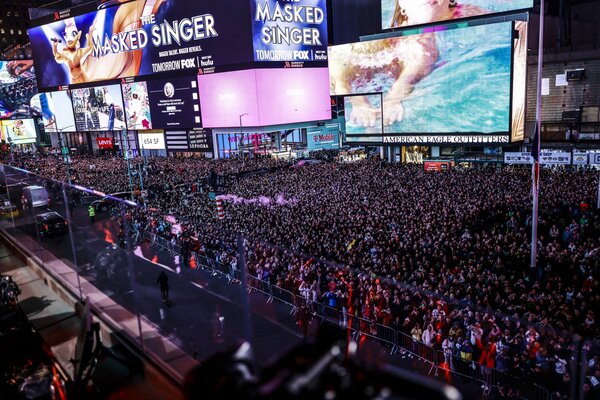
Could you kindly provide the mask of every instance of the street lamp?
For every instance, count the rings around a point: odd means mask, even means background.
[[[70,160],[68,148],[63,145],[63,133],[66,129],[71,128],[76,126],[74,125],[68,125],[68,126],[61,128],[62,129],[57,128],[59,145],[63,159],[63,161],[66,166],[67,174],[67,179],[70,187],[71,185],[70,164]]]
[[[243,117],[249,115],[248,113],[244,113],[239,115],[240,131],[240,135],[239,150],[241,153],[243,164],[244,166],[245,164],[245,158],[243,150],[243,142],[244,144],[243,137],[242,118]]]
[[[130,149],[129,147],[128,132],[126,128],[122,128],[121,131],[121,145],[123,154],[127,164],[128,176],[129,183],[131,195],[130,196],[132,201],[133,199],[133,187],[131,170],[129,153]],[[125,146],[123,144],[124,137],[126,139],[127,149],[128,150],[125,150]]]

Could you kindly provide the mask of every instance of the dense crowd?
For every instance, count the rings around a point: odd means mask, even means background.
[[[323,162],[291,168],[284,162],[273,160],[223,160],[151,158],[144,173],[148,193],[145,206],[130,213],[134,230],[150,230],[170,238],[171,230],[164,217],[173,215],[184,228],[177,237],[184,251],[192,250],[238,269],[234,237],[241,233],[246,239],[246,260],[251,275],[330,308],[345,309],[351,317],[386,326],[447,355],[446,363],[456,371],[477,362],[484,372],[491,368],[541,382],[560,393],[568,393],[571,378],[568,366],[574,333],[592,339],[600,334],[595,314],[599,310],[600,216],[596,208],[598,171],[544,170],[541,177],[538,268],[530,269],[531,184],[529,171],[508,169],[456,169],[450,173],[425,173],[420,166],[385,164],[373,159],[354,163]],[[109,193],[128,189],[128,182],[125,162],[112,158],[80,158],[73,160],[74,181]],[[222,176],[266,169],[270,172],[224,182],[223,192],[241,201],[225,201],[225,220],[218,220],[214,202],[199,185],[178,185],[216,174]],[[50,157],[16,160],[20,167],[57,179],[64,179],[64,168]],[[585,374],[588,394],[599,395],[600,361],[592,357]],[[198,243],[191,243],[189,237],[199,238]]]

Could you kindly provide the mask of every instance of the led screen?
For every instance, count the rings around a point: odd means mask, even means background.
[[[254,56],[254,60],[258,62],[281,61],[309,63],[319,63],[326,67],[327,59],[327,23],[326,0],[296,0],[292,3],[288,0],[250,0],[251,4]]]
[[[34,120],[32,119],[18,119],[14,120],[2,120],[2,140],[7,142],[12,141],[13,144],[24,144],[35,143],[37,135]]]
[[[61,86],[174,71],[197,71],[201,68],[213,68],[225,65],[252,62],[252,42],[250,8],[249,0],[205,0],[201,1],[185,0],[139,0],[32,28],[28,31],[38,76],[39,88],[51,89]]]
[[[33,116],[29,109],[30,100],[37,92],[37,87],[33,64],[33,60],[13,60],[11,61],[0,61],[0,118],[14,118],[28,116]]]
[[[59,92],[50,92],[37,94],[31,101],[31,108],[37,110],[36,114],[42,117],[44,128],[46,132],[75,132],[76,128],[71,99],[68,91],[63,91]]]
[[[362,95],[348,96],[344,97],[344,108],[345,112],[344,117],[346,137],[346,142],[361,141],[370,141],[372,142],[381,141],[383,133],[383,122],[381,108],[381,104],[382,94],[370,94],[368,95]],[[368,109],[364,111],[359,110],[358,108],[367,105]],[[363,136],[365,135],[377,135],[373,137]]]
[[[240,71],[198,76],[203,122],[203,127],[263,126],[316,120],[329,119],[331,112],[330,99],[328,89],[328,68],[284,68],[282,69],[265,69]]]
[[[71,91],[77,131],[108,131],[119,130],[125,127],[124,113],[120,85],[110,85],[90,88],[75,89]]]
[[[198,97],[197,81],[195,76],[191,77],[179,78],[165,80],[149,81],[147,84],[150,103],[150,108],[155,128],[171,129],[176,128],[186,128],[201,127],[201,122],[200,105]]]
[[[512,22],[494,24],[411,35],[331,47],[329,51],[331,95],[363,94],[375,92],[383,92],[383,121],[385,134],[464,133],[509,133],[511,80]],[[354,124],[355,133],[368,132],[371,126],[372,116],[380,106],[361,96],[350,98],[350,110],[346,110],[346,118]]]
[[[512,142],[524,140],[525,126],[526,97],[527,51],[528,22],[518,21],[515,24],[515,30],[519,33],[519,37],[515,41],[513,56],[513,86],[512,109],[512,127],[511,138]]]
[[[382,28],[385,29],[435,23],[446,21],[487,15],[530,8],[533,8],[533,0],[437,0],[433,1],[429,0],[382,0]]]
[[[339,142],[339,127],[337,123],[335,124],[331,124],[324,126],[315,128],[307,131],[307,147],[309,151],[315,151],[327,149],[336,149],[340,147]]]
[[[123,83],[121,87],[123,95],[123,100],[128,129],[135,130],[149,130],[153,128],[150,108],[148,91],[146,82],[134,82],[130,83]]]

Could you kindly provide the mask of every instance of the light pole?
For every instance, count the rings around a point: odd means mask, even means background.
[[[57,128],[58,136],[58,140],[60,149],[63,159],[64,164],[66,165],[67,175],[67,181],[71,187],[70,163],[70,159],[69,152],[67,147],[63,145],[63,131],[69,128],[75,127],[75,125],[69,125],[61,129]]]
[[[14,163],[14,157],[12,149],[13,145],[13,142],[11,137],[9,135],[7,140],[9,145],[9,152],[10,158],[9,156],[10,164],[8,165],[12,166]]]
[[[242,119],[243,117],[248,115],[248,113],[244,113],[239,115],[240,130],[240,134],[239,151],[240,152],[242,157],[243,165],[245,165],[245,158],[243,149],[244,139],[243,141],[243,136]]]
[[[131,169],[129,157],[129,147],[128,132],[126,128],[122,128],[121,133],[121,139],[122,151],[127,164],[128,176],[129,183],[130,189],[130,195],[132,201],[133,199],[133,187]],[[126,151],[123,143],[124,138],[126,139],[127,147]]]

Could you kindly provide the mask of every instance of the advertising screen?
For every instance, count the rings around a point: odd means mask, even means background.
[[[75,89],[71,91],[75,120],[77,131],[108,131],[119,130],[125,127],[125,118],[121,93],[120,85],[109,85],[109,86]]]
[[[528,23],[523,21],[515,21],[515,29],[519,35],[515,42],[513,54],[513,77],[512,112],[512,125],[511,140],[514,142],[524,140],[525,129],[526,96],[527,86],[526,82],[527,74],[527,53]]]
[[[386,29],[436,23],[446,21],[487,15],[525,9],[533,7],[533,0],[438,0],[434,1],[426,0],[382,0],[382,29]]]
[[[512,22],[494,24],[403,36],[330,47],[329,52],[331,95],[364,94],[381,91],[383,95],[383,112],[384,134],[471,133],[509,133],[510,117],[512,32]],[[346,117],[350,122],[354,134],[367,133],[381,112],[379,105],[364,97],[350,97],[350,104],[346,106]]]
[[[14,118],[28,116],[33,116],[29,109],[30,101],[37,92],[37,87],[33,64],[33,60],[13,60],[11,61],[0,61],[0,118]]]
[[[213,68],[225,65],[252,62],[252,38],[249,0],[205,0],[201,1],[179,0],[138,0],[33,28],[28,31],[38,76],[39,88],[50,89],[61,86],[174,71],[197,71],[201,68]]]
[[[327,66],[327,25],[326,0],[297,0],[293,2],[286,0],[250,0],[251,4],[254,58],[258,62],[270,62],[274,61],[283,62],[319,63],[323,66]]]
[[[338,124],[330,124],[332,125],[327,125],[314,130],[307,130],[307,147],[309,151],[314,151],[328,149],[337,149],[340,147],[339,140],[339,128]]]
[[[123,95],[123,100],[127,124],[128,129],[135,130],[148,130],[152,129],[152,120],[151,116],[148,91],[146,82],[134,82],[130,83],[123,83],[121,87]]]
[[[74,132],[76,129],[71,98],[68,91],[62,91],[60,92],[54,92],[40,93],[33,97],[31,103],[31,107],[36,110],[36,115],[41,115],[45,131],[48,132]]]
[[[151,113],[154,127],[164,129],[186,128],[201,127],[200,103],[198,97],[197,81],[195,76],[192,77],[177,78],[165,80],[148,81],[147,84]]]
[[[165,150],[165,141],[164,132],[159,133],[142,133],[138,134],[139,143],[142,150]]]
[[[330,97],[327,89],[329,76],[327,68],[282,68],[280,69],[264,69],[240,71],[198,76],[200,97],[204,127],[212,127],[264,126],[290,123],[330,119],[331,113]]]
[[[37,135],[36,132],[35,123],[33,119],[18,119],[14,120],[2,120],[2,140],[9,142],[9,138],[13,144],[24,144],[35,143]]]

